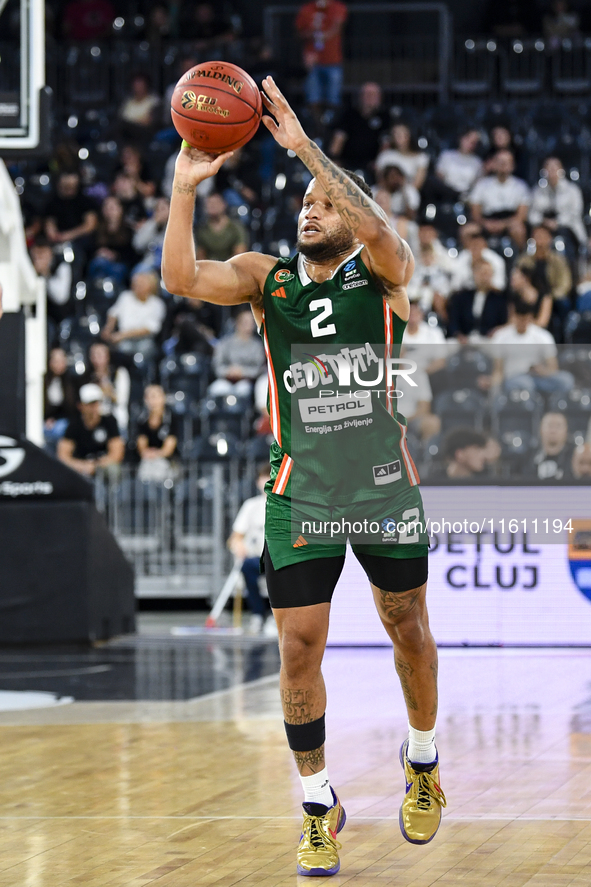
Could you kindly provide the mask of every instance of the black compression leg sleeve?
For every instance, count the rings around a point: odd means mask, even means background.
[[[293,751],[302,752],[311,751],[321,747],[325,741],[325,716],[324,713],[321,717],[314,721],[305,724],[297,725],[284,722],[289,747]]]

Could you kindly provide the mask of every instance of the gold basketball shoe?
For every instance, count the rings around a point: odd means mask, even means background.
[[[304,812],[304,819],[301,837],[297,853],[297,874],[305,876],[327,876],[336,874],[340,868],[340,862],[338,852],[341,846],[336,839],[337,833],[341,831],[346,821],[346,813],[331,787],[334,803],[330,808],[320,804],[307,802],[303,804]]]
[[[439,770],[438,755],[434,764],[414,764],[410,762],[407,756],[408,739],[406,739],[400,748],[400,761],[403,768],[406,782],[406,794],[399,811],[399,823],[402,834],[407,841],[414,844],[427,844],[433,839],[440,825],[442,813],[442,807],[446,807],[446,798],[439,784]]]

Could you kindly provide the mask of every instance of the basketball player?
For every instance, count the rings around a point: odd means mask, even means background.
[[[322,426],[301,423],[291,400],[317,377],[293,363],[292,346],[300,345],[316,355],[329,380],[326,350],[338,355],[339,347],[358,343],[370,355],[400,343],[410,313],[406,289],[415,265],[407,244],[393,231],[362,179],[337,167],[307,135],[271,76],[263,80],[265,106],[272,115],[262,119],[280,146],[294,151],[312,174],[298,222],[297,255],[287,260],[249,252],[224,262],[196,261],[192,230],[196,186],[219,169],[228,154],[214,158],[185,145],[178,155],[162,264],[165,286],[172,293],[227,305],[249,302],[265,345],[269,368],[270,414],[275,440],[271,448],[272,473],[267,488],[264,568],[279,635],[281,655],[280,688],[287,738],[299,771],[304,792],[304,824],[297,856],[297,872],[309,876],[333,875],[340,869],[337,835],[345,823],[345,811],[330,784],[325,762],[325,687],[320,669],[328,633],[330,601],[344,562],[347,535],[370,583],[379,616],[394,646],[395,662],[408,710],[409,732],[399,753],[407,784],[399,819],[403,836],[412,843],[425,844],[435,836],[446,800],[439,786],[438,757],[434,740],[437,705],[437,650],[429,628],[426,605],[427,539],[423,531],[397,532],[409,514],[424,523],[417,475],[405,442],[406,427],[382,391],[370,391],[370,401],[351,400],[360,420],[335,423],[327,415],[345,399],[322,398],[327,433],[306,433]],[[346,531],[336,541],[326,535],[327,522],[350,515],[352,509],[372,520],[388,516],[394,532],[365,545]],[[318,544],[300,529],[294,516],[307,518],[326,533]],[[299,405],[308,410],[312,400]]]

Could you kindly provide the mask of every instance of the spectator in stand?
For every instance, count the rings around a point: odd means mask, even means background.
[[[546,412],[541,420],[539,432],[540,446],[533,458],[531,467],[527,473],[537,482],[550,481],[562,481],[571,479],[571,463],[573,455],[573,448],[568,441],[568,426],[565,414],[558,412]]]
[[[69,423],[76,415],[76,407],[78,396],[78,387],[74,378],[69,372],[66,352],[61,347],[55,347],[49,352],[48,369],[44,379],[44,437],[48,448],[54,452],[57,443],[63,435]]]
[[[124,172],[132,181],[136,190],[144,200],[152,198],[156,191],[156,185],[138,147],[134,145],[128,144],[123,147],[121,153],[121,163],[117,172]]]
[[[591,483],[591,443],[585,443],[580,445],[574,450],[571,462],[571,471],[573,478],[577,481],[587,483]]]
[[[411,298],[409,312],[409,320],[403,335],[402,343],[403,347],[403,356],[416,361],[418,367],[426,372],[430,379],[442,370],[451,351],[451,346],[446,343],[444,333],[440,327],[432,325],[424,320],[424,314],[419,300]]]
[[[501,150],[495,155],[494,166],[495,173],[479,180],[472,191],[469,198],[474,221],[482,226],[489,236],[500,237],[506,234],[511,236],[520,249],[525,248],[526,236],[526,222],[530,200],[529,189],[525,182],[513,176],[514,160],[512,153],[507,150]]]
[[[381,170],[378,185],[373,187],[374,197],[381,191],[385,191],[389,197],[390,205],[390,212],[396,216],[401,215],[413,220],[420,205],[420,195],[416,188],[407,182],[403,171],[399,166],[388,166]]]
[[[265,505],[266,501],[265,485],[270,477],[269,465],[264,465],[259,470],[256,483],[259,495],[248,499],[243,503],[234,522],[231,535],[228,540],[228,547],[240,565],[246,588],[248,605],[251,615],[249,623],[249,631],[253,634],[277,635],[277,631],[268,600],[261,596],[258,583],[260,574],[259,563],[264,544]]]
[[[429,482],[444,484],[456,480],[462,481],[477,480],[484,474],[489,458],[488,442],[486,436],[480,432],[468,427],[464,428],[455,428],[446,435],[442,449],[444,459],[446,463],[444,470],[429,475]]]
[[[499,150],[509,150],[513,155],[515,162],[515,166],[516,174],[521,178],[526,180],[528,172],[527,163],[527,158],[521,146],[517,145],[510,130],[509,126],[498,122],[490,131],[488,139],[489,143],[488,149],[484,157],[483,170],[484,175],[494,174],[495,170],[495,157]]]
[[[101,406],[101,415],[114,415],[122,436],[126,437],[129,417],[128,410],[130,391],[130,376],[126,367],[113,365],[110,350],[106,344],[99,342],[95,342],[89,347],[88,358],[88,368],[83,378],[83,383],[93,383],[101,389],[103,396]]]
[[[256,153],[252,148],[252,142],[234,151],[215,176],[215,190],[222,195],[227,204],[235,207],[245,203],[251,206],[255,206],[260,197],[261,182],[259,170],[260,161]]]
[[[140,459],[139,478],[144,481],[163,481],[170,477],[173,466],[171,462],[178,454],[179,424],[178,417],[166,406],[166,395],[162,386],[153,384],[146,387],[144,393],[144,402],[148,413],[138,423],[137,449]]]
[[[234,394],[239,397],[248,397],[252,390],[254,380],[260,375],[264,364],[264,350],[260,339],[256,333],[255,323],[250,309],[239,312],[235,319],[235,332],[219,340],[214,349],[213,368],[217,377],[210,387],[209,392],[211,396]]]
[[[197,260],[205,260],[226,261],[233,256],[246,252],[248,245],[248,233],[243,225],[229,217],[226,203],[221,195],[216,192],[206,197],[205,206],[206,222],[198,227],[196,233],[197,251]]]
[[[156,347],[155,338],[161,330],[166,313],[163,301],[157,294],[159,286],[158,277],[152,272],[139,272],[133,275],[130,289],[121,293],[114,305],[109,309],[107,322],[102,332],[102,337],[107,343],[118,346],[118,350],[124,353],[132,353],[141,352],[147,360],[156,356]]]
[[[62,23],[62,28],[65,39],[74,42],[83,42],[108,38],[112,35],[113,21],[116,15],[114,6],[107,0],[73,0],[65,8]]]
[[[216,7],[211,2],[202,2],[195,4],[182,4],[183,12],[180,23],[180,34],[184,40],[190,39],[202,60],[219,57],[235,39],[235,32],[231,20],[216,12]]]
[[[417,257],[420,247],[418,232],[418,226],[416,222],[410,219],[405,215],[395,215],[392,211],[392,207],[391,194],[382,188],[378,188],[374,190],[374,198],[376,202],[384,211],[388,217],[389,222],[391,226],[409,245],[414,256]]]
[[[311,0],[300,7],[296,20],[296,28],[303,43],[303,64],[308,73],[305,88],[306,102],[318,124],[323,110],[327,112],[326,123],[340,107],[343,75],[343,60],[342,33],[348,15],[346,5],[338,0]]]
[[[495,290],[505,291],[507,283],[506,264],[502,257],[493,250],[489,248],[481,227],[473,223],[468,223],[461,228],[460,238],[463,248],[455,261],[452,274],[451,286],[453,291],[474,289],[475,285],[473,270],[474,264],[480,261],[486,261],[493,267],[493,274],[492,285]]]
[[[158,126],[159,116],[160,98],[152,91],[149,77],[143,73],[136,73],[131,80],[129,97],[121,104],[119,111],[120,131],[125,138],[142,143],[149,139]]]
[[[419,254],[415,253],[415,270],[407,289],[409,298],[419,298],[421,306],[424,311],[434,310],[441,318],[446,318],[446,305],[450,290],[450,276],[441,264],[434,244],[429,242],[420,243]]]
[[[374,179],[374,162],[381,146],[381,138],[388,126],[388,115],[382,107],[382,91],[380,86],[373,82],[365,82],[360,88],[357,104],[343,111],[336,120],[328,151],[329,156],[341,166],[356,171],[361,171],[366,178]]]
[[[532,235],[535,245],[535,253],[531,254],[527,253],[521,256],[518,262],[518,266],[523,269],[529,269],[532,273],[532,281],[543,297],[548,296],[550,300],[550,310],[555,320],[556,329],[560,329],[571,307],[570,296],[573,284],[571,272],[566,259],[552,248],[552,233],[543,225],[538,225],[532,230]]]
[[[195,352],[209,356],[213,353],[213,348],[221,333],[223,315],[221,306],[195,299],[179,299],[175,303],[168,317],[168,331],[164,345],[166,352],[170,353],[173,349],[177,355]]]
[[[448,302],[448,335],[455,338],[464,345],[470,340],[477,340],[492,335],[496,329],[507,323],[507,302],[506,295],[494,289],[492,284],[494,272],[491,264],[485,260],[480,260],[474,263],[473,272],[476,287],[455,292]]]
[[[552,309],[552,297],[538,290],[534,283],[534,269],[515,265],[511,273],[509,298],[511,302],[520,301],[530,306],[535,324],[546,329],[550,320]]]
[[[580,17],[578,12],[570,9],[567,0],[553,0],[550,7],[553,14],[547,13],[543,16],[543,32],[546,39],[551,50],[555,50],[559,49],[563,40],[576,41],[581,39],[580,29]]]
[[[558,368],[556,343],[550,333],[534,323],[534,313],[531,305],[519,300],[514,305],[512,321],[492,335],[490,343],[494,346],[495,364],[491,384],[494,388],[502,386],[507,390],[524,389],[548,393],[568,391],[574,384],[574,378],[571,373]]]
[[[390,167],[395,166],[402,170],[407,182],[419,191],[424,184],[429,166],[429,155],[419,150],[416,138],[408,125],[400,122],[391,127],[390,138],[390,146],[384,149],[376,158],[375,167],[378,174]]]
[[[115,177],[111,190],[114,196],[120,201],[123,208],[123,215],[126,222],[135,230],[139,223],[146,218],[146,211],[144,205],[144,199],[138,189],[134,180],[124,172],[119,172]]]
[[[482,173],[483,165],[482,160],[475,152],[480,142],[480,132],[474,128],[470,128],[460,136],[457,149],[449,149],[442,151],[436,163],[435,174],[444,188],[439,191],[439,197],[453,201],[465,198],[471,190]]]
[[[584,209],[582,192],[579,186],[568,179],[561,161],[555,157],[547,157],[542,168],[543,177],[533,190],[529,219],[532,225],[545,225],[553,235],[558,235],[564,238],[567,252],[573,260],[577,255],[580,244],[584,245],[587,239],[585,226],[583,220]]]
[[[58,177],[55,196],[48,203],[45,213],[45,232],[50,243],[59,244],[71,242],[73,246],[84,254],[91,247],[91,236],[95,231],[98,219],[95,203],[81,192],[81,183],[79,174],[75,172],[62,172]]]
[[[59,459],[69,467],[90,478],[100,469],[110,469],[120,464],[124,456],[124,444],[118,430],[114,416],[101,416],[102,392],[98,385],[90,383],[80,387],[78,407],[80,415],[70,421],[62,439],[58,443],[57,454]]]
[[[132,246],[133,230],[124,217],[124,210],[121,202],[116,196],[109,196],[103,201],[95,235],[95,241],[96,251],[88,266],[88,274],[91,278],[110,277],[114,279],[121,285],[125,284],[128,279],[130,269],[137,260],[137,256]]]
[[[156,200],[152,216],[140,225],[133,236],[133,247],[136,252],[142,255],[141,270],[152,270],[160,272],[164,236],[169,217],[170,203],[169,198],[161,197]]]
[[[431,407],[433,396],[429,378],[425,370],[418,365],[412,378],[415,385],[411,386],[404,374],[396,377],[396,408],[406,419],[409,430],[416,434],[424,442],[440,432],[441,426],[441,419],[431,412]],[[413,354],[411,359],[415,359]]]
[[[54,254],[52,247],[43,235],[38,235],[30,249],[31,260],[37,274],[45,279],[47,298],[47,318],[53,325],[53,333],[62,321],[71,314],[72,269],[71,263],[65,262],[61,256]],[[48,335],[49,340],[52,341],[52,335]]]

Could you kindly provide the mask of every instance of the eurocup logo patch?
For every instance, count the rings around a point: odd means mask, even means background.
[[[344,266],[344,272],[348,272],[354,269],[356,265],[356,264],[355,260],[351,260],[348,264]]]
[[[19,446],[17,441],[9,437],[4,436],[0,436],[0,478],[7,476],[17,470],[23,462],[25,455],[25,450]]]
[[[277,283],[284,283],[288,282],[296,276],[287,269],[281,269],[275,272],[274,279]]]
[[[573,530],[568,548],[569,567],[574,581],[578,588],[587,599],[591,602],[591,520],[572,519]]]
[[[195,93],[191,90],[187,90],[182,93],[181,101],[182,107],[186,110],[191,110],[194,108],[197,101],[197,97]]]

